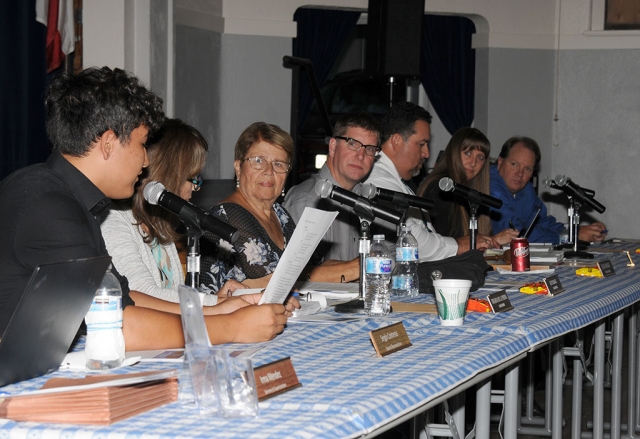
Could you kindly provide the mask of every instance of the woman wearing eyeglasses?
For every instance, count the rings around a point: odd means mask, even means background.
[[[178,302],[178,286],[184,283],[185,277],[175,244],[184,236],[177,231],[180,221],[177,216],[161,207],[147,203],[143,195],[144,188],[149,182],[158,181],[169,191],[188,201],[194,191],[198,191],[202,183],[200,173],[204,165],[208,148],[207,142],[196,129],[177,119],[169,119],[155,138],[148,140],[147,154],[149,163],[137,187],[132,199],[112,204],[109,214],[100,226],[108,250],[118,271],[127,277],[130,289],[170,302]],[[230,291],[243,286],[236,282],[230,282],[221,293],[224,297]],[[204,295],[204,306],[217,304],[217,295]]]
[[[295,229],[295,222],[287,211],[276,201],[284,192],[285,182],[292,163],[294,144],[290,135],[276,125],[257,121],[245,129],[236,142],[234,167],[237,181],[236,190],[219,204],[211,209],[211,213],[238,229],[239,237],[233,245],[208,233],[203,236],[201,252],[203,256],[201,279],[209,277],[211,289],[224,289],[221,285],[232,278],[251,288],[260,288],[266,285]],[[334,266],[320,266],[314,268],[312,274],[314,280],[327,281],[340,281],[329,276],[338,272]],[[207,247],[207,242],[217,244],[216,250]]]

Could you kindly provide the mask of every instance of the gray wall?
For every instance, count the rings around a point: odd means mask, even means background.
[[[485,132],[492,144],[491,158],[497,158],[503,143],[512,135],[524,135],[534,138],[539,144],[542,150],[541,175],[551,171],[552,152],[551,148],[552,136],[555,52],[544,50],[507,49],[493,48],[478,50],[477,79],[476,127]]]
[[[247,126],[256,121],[262,121],[278,125],[286,131],[290,132],[291,82],[291,70],[282,67],[282,58],[286,55],[291,55],[293,41],[289,38],[277,37],[256,37],[224,34],[221,39],[220,82],[215,92],[219,93],[220,107],[217,115],[218,127],[225,127],[217,145],[221,152],[219,164],[208,159],[206,178],[215,178],[208,173],[217,168],[220,173],[220,178],[234,178],[233,161],[233,148],[238,137]]]
[[[168,31],[167,27],[169,19],[168,14],[168,4],[167,0],[154,0],[154,6],[150,11],[150,35],[151,42],[150,65],[150,88],[163,98],[166,102],[167,98],[166,93],[168,80],[167,75],[168,52],[169,50],[167,36]]]
[[[608,208],[603,215],[591,211],[592,219],[603,221],[611,231],[609,236],[622,237],[639,237],[636,220],[640,217],[640,207],[638,192],[640,185],[640,153],[639,149],[640,129],[640,50],[566,50],[561,52],[558,100],[559,104],[557,133],[558,145],[553,152],[553,175],[565,174],[581,185],[596,191],[596,199]],[[559,218],[566,214],[566,209],[554,206],[551,212]]]
[[[220,91],[221,87],[220,70],[220,34],[209,31],[186,26],[176,25],[175,30],[175,116],[196,127],[203,135],[209,144],[209,150],[206,167],[204,172],[205,178],[212,179],[223,178],[220,173],[220,120],[219,116],[221,104]]]
[[[238,137],[247,126],[256,121],[263,121],[279,125],[286,131],[290,130],[291,71],[282,67],[282,57],[291,54],[292,43],[290,38],[274,37],[261,37],[221,34],[206,30],[176,25],[175,116],[193,125],[201,131],[209,143],[209,152],[205,169],[203,173],[206,179],[234,179],[233,162],[233,148]]]

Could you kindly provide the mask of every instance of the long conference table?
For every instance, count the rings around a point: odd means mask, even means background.
[[[253,356],[254,367],[290,356],[302,386],[261,402],[259,417],[248,420],[229,420],[218,417],[202,418],[195,406],[173,403],[108,426],[46,424],[0,419],[0,438],[121,437],[135,438],[178,437],[307,438],[311,437],[344,438],[374,436],[470,389],[477,389],[479,402],[487,401],[492,377],[501,370],[505,372],[505,389],[513,402],[518,396],[518,364],[531,352],[545,345],[558,342],[563,335],[595,323],[630,307],[640,300],[640,267],[629,267],[626,255],[610,251],[630,250],[633,255],[638,244],[615,244],[601,247],[610,252],[596,255],[597,259],[610,259],[617,274],[606,278],[588,278],[575,276],[575,267],[563,265],[555,268],[566,291],[556,296],[526,295],[511,289],[507,294],[515,309],[502,313],[468,313],[463,327],[441,327],[437,315],[395,312],[384,318],[371,318],[326,324],[291,322],[282,334],[272,341],[254,346],[260,348]],[[403,322],[412,346],[382,358],[376,357],[368,332],[399,321]],[[38,389],[49,378],[56,376],[81,377],[85,374],[59,371],[46,376],[4,387],[0,391],[9,394]],[[487,276],[486,285],[540,281],[544,275],[534,272],[517,276],[492,272]],[[520,413],[505,405],[505,437],[514,439]],[[122,373],[171,368],[173,364],[146,362],[117,370]],[[488,438],[489,410],[482,406],[480,411],[487,419],[477,419],[476,437]],[[427,294],[407,301],[434,304],[434,297]],[[554,425],[554,436],[561,437],[561,414],[559,423]],[[485,297],[488,291],[481,288],[470,297]]]

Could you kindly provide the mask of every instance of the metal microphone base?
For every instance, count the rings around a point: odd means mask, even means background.
[[[336,305],[334,311],[340,313],[357,313],[364,314],[364,300],[360,299],[355,299],[348,302]]]
[[[573,251],[568,251],[564,253],[564,258],[567,259],[593,259],[594,255],[590,253],[582,251],[575,251],[571,250]]]
[[[569,249],[574,249],[574,244],[572,243],[566,243],[564,244],[560,244],[556,246],[555,247],[556,250]],[[579,250],[583,251],[587,249],[589,245],[589,243],[585,241],[579,241],[578,244],[578,250]]]

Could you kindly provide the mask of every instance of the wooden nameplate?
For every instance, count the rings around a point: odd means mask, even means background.
[[[399,322],[370,332],[370,337],[378,356],[383,357],[412,345],[405,330],[403,323]]]
[[[261,401],[301,386],[303,385],[298,381],[296,373],[291,361],[290,356],[261,366],[254,369],[254,374],[258,396],[258,400]]]

